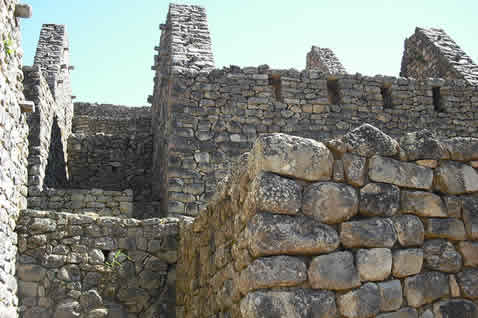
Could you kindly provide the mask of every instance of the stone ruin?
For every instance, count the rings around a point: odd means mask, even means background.
[[[303,71],[253,67],[215,68],[205,10],[197,6],[171,4],[154,57],[154,88],[147,107],[131,107],[73,102],[68,37],[65,25],[43,24],[33,66],[22,66],[20,19],[31,17],[31,7],[12,0],[0,0],[0,163],[0,251],[0,318],[74,318],[232,317],[409,318],[478,317],[478,120],[473,109],[478,106],[478,67],[443,30],[418,28],[406,41],[399,78],[347,73],[333,50],[312,46]]]

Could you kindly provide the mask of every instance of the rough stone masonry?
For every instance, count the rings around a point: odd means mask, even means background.
[[[0,0],[0,206],[0,318],[124,317],[129,318],[178,317],[358,317],[403,318],[478,317],[477,266],[478,125],[474,110],[478,102],[478,67],[443,30],[418,28],[405,42],[400,78],[347,73],[333,50],[312,45],[304,71],[271,69],[267,66],[215,68],[205,8],[171,4],[154,60],[155,79],[149,107],[131,107],[73,102],[67,26],[46,23],[41,30],[33,66],[21,66],[20,19],[32,16],[32,8],[15,0]]]

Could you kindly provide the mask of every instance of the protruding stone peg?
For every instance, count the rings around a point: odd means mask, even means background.
[[[32,9],[31,5],[27,4],[16,4],[15,7],[14,13],[15,17],[22,18],[31,18],[32,16]]]
[[[35,111],[35,105],[33,101],[23,101],[19,103],[21,110],[21,111],[25,113],[25,112],[30,113]]]

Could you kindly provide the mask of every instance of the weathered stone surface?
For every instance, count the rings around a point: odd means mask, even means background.
[[[399,211],[400,197],[400,190],[397,186],[388,184],[378,183],[369,183],[360,190],[360,214],[371,216],[390,216],[394,215]]]
[[[380,311],[381,299],[379,289],[375,283],[367,283],[359,288],[338,297],[337,301],[340,313],[347,318],[362,318],[373,317]]]
[[[108,310],[105,308],[98,308],[93,310],[88,313],[88,318],[103,318],[108,316]]]
[[[406,307],[397,311],[388,313],[384,313],[376,316],[378,318],[417,318],[419,317],[418,312],[416,309],[410,307]],[[427,316],[423,315],[420,317],[424,318],[428,318]]]
[[[75,318],[80,316],[80,307],[78,302],[70,299],[69,299],[62,301],[56,308],[53,317],[54,318]]]
[[[360,286],[360,279],[359,274],[354,264],[354,258],[352,253],[348,252],[336,252],[315,257],[310,264],[308,272],[309,280],[312,288],[319,289],[342,290],[348,289]]]
[[[378,284],[381,299],[380,306],[380,311],[391,311],[399,309],[401,306],[403,301],[402,288],[400,280],[390,280],[392,281],[387,281],[379,283]]]
[[[423,250],[419,249],[411,248],[413,249],[393,250],[393,265],[392,272],[395,277],[401,278],[417,274],[421,271],[423,263]]]
[[[451,160],[462,161],[469,161],[478,159],[478,139],[470,137],[453,137],[455,138],[450,138],[443,141],[444,144],[450,155]]]
[[[429,168],[424,167],[411,163],[398,161],[394,159],[378,156],[373,156],[369,162],[369,178],[373,181],[377,182],[394,184],[401,187],[429,190],[431,189],[433,181],[433,170]]]
[[[463,218],[468,238],[474,240],[478,240],[478,197],[473,196],[463,198]]]
[[[449,155],[447,150],[445,146],[439,139],[435,137],[432,131],[426,130],[422,130],[416,132],[408,133],[404,135],[400,138],[400,146],[406,153],[407,159],[413,161],[423,159],[448,159]]]
[[[253,181],[250,191],[254,196],[256,207],[259,210],[267,211],[272,213],[289,214],[294,215],[300,210],[302,202],[302,187],[292,180],[288,179],[269,173],[259,173]]]
[[[312,317],[317,318],[334,318],[338,315],[335,300],[335,295],[329,291],[316,291],[301,289],[292,292],[286,291],[268,291],[266,292],[258,291],[247,294],[241,301],[240,306],[240,310],[243,317],[260,318],[291,317],[290,318]]]
[[[400,209],[402,213],[406,213],[415,214],[421,217],[446,217],[448,216],[445,204],[439,196],[435,194],[429,192],[417,191],[403,191],[402,189],[400,199],[401,209]]]
[[[444,273],[430,271],[418,274],[418,275],[406,278],[404,282],[404,294],[409,305],[416,308],[434,301],[438,299],[449,295],[448,278]]]
[[[464,225],[462,221],[454,218],[428,218],[425,223],[425,238],[442,238],[454,241],[466,240],[466,234]]]
[[[463,257],[464,266],[472,266],[477,267],[478,265],[478,242],[463,241],[465,242],[460,242],[458,245],[458,249]]]
[[[359,156],[349,153],[345,153],[342,159],[343,160],[344,174],[346,182],[354,186],[360,187],[364,185],[366,181],[367,171],[367,158]]]
[[[344,143],[348,152],[357,154],[366,157],[370,157],[374,155],[393,156],[397,154],[399,150],[399,146],[398,142],[378,129],[368,124],[365,124],[345,134],[342,140]]]
[[[336,224],[347,220],[358,213],[358,199],[357,190],[350,186],[341,183],[325,182],[318,183],[315,183],[305,188],[303,202],[303,213],[312,217],[320,222],[328,224]]]
[[[463,203],[460,197],[454,196],[445,196],[444,199],[448,214],[449,217],[461,218],[462,216],[462,209]]]
[[[434,189],[443,193],[455,195],[476,192],[478,191],[478,173],[470,166],[462,163],[450,161],[443,161],[438,168],[435,169],[434,184]]]
[[[275,173],[281,175],[312,181],[330,180],[332,175],[332,171],[334,159],[332,154],[327,147],[323,144],[314,140],[277,133],[275,134],[269,134],[258,137],[251,152],[249,159],[249,173],[252,177],[262,171]]]
[[[24,281],[37,282],[43,280],[47,272],[47,270],[42,267],[38,265],[32,264],[17,264],[17,274],[19,278],[20,279]]]
[[[289,256],[273,256],[275,257],[260,258],[255,260],[245,269],[241,272],[238,284],[240,291],[245,294],[250,291],[262,288],[284,287],[297,285],[307,279],[307,268],[304,262],[298,258]]]
[[[478,269],[474,268],[465,268],[463,271],[456,274],[457,279],[461,290],[464,297],[472,299],[478,299]]]
[[[267,213],[259,213],[252,218],[246,229],[246,239],[252,256],[257,257],[261,256],[287,254],[291,255],[296,254],[315,254],[326,253],[336,250],[340,243],[337,232],[331,227],[313,220],[307,217],[298,216],[294,217],[283,215],[275,215]]]
[[[418,246],[423,244],[425,233],[424,226],[421,220],[417,216],[413,215],[400,215],[392,218],[394,225],[398,238],[400,245],[405,247],[410,246]]]
[[[474,318],[478,317],[478,306],[472,302],[468,300],[462,299],[450,299],[437,302],[433,305],[433,312],[435,316],[434,318],[440,318],[463,317],[467,317]]]
[[[392,254],[389,248],[374,248],[372,249],[358,249],[356,256],[356,261],[357,267],[361,281],[379,281],[384,280],[390,275],[392,268]]]
[[[449,241],[438,239],[433,240],[427,240],[423,246],[424,256],[424,263],[427,268],[434,270],[445,272],[457,272],[461,270],[462,264],[462,258],[461,254],[456,251],[454,246]]]
[[[397,235],[394,228],[393,222],[389,219],[383,219],[375,218],[377,219],[372,219],[360,221],[345,222],[341,224],[340,235],[341,243],[346,247],[391,247],[394,245],[397,239]]]

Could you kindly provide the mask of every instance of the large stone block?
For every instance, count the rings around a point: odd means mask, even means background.
[[[300,210],[302,202],[302,187],[293,180],[287,179],[271,173],[259,173],[252,183],[250,191],[254,196],[256,207],[259,210],[274,213],[295,215]]]
[[[454,195],[469,193],[478,191],[478,173],[470,166],[459,162],[447,161],[442,161],[439,167],[435,169],[434,186],[435,189],[441,192]]]
[[[319,181],[331,179],[334,160],[331,152],[324,144],[311,139],[292,136],[279,133],[273,134],[266,134],[259,136],[255,142],[248,161],[249,171],[249,175],[253,176],[257,174],[261,171],[274,173],[286,176],[309,181]]]
[[[369,183],[360,190],[360,214],[368,216],[390,216],[395,215],[399,211],[400,199],[400,190],[397,186],[383,183]]]
[[[366,157],[370,157],[374,155],[393,156],[397,154],[399,150],[399,146],[398,142],[378,129],[373,126],[368,124],[364,124],[357,128],[352,130],[343,136],[342,140],[345,145],[347,152],[354,153]]]
[[[466,239],[466,234],[464,225],[462,221],[454,218],[428,218],[425,222],[425,236],[427,239],[432,238],[442,238],[454,241],[461,241]]]
[[[331,227],[316,221],[308,217],[300,216],[295,217],[284,215],[277,215],[266,213],[259,213],[252,218],[246,229],[246,239],[252,256],[257,257],[271,255],[289,254],[290,255],[306,255],[326,253],[333,251],[338,248],[340,242],[337,232]]]
[[[403,162],[394,159],[378,156],[373,156],[369,162],[369,177],[372,181],[386,183],[394,184],[398,186],[403,187],[418,189],[430,190],[433,182],[433,171],[432,169],[420,166],[413,163]]]
[[[402,288],[400,280],[390,280],[392,281],[387,281],[379,283],[378,284],[381,299],[380,306],[380,311],[391,311],[399,309],[402,304],[403,300]]]
[[[435,194],[429,192],[417,191],[401,191],[401,198],[400,202],[401,206],[401,212],[404,213],[415,214],[421,217],[446,217],[448,216],[445,204],[439,196]]]
[[[258,291],[247,294],[241,301],[240,306],[240,310],[243,317],[258,318],[275,318],[279,317],[298,318],[306,317],[323,318],[336,318],[338,315],[334,293],[329,291],[317,291],[302,289],[292,291]]]
[[[350,186],[344,184],[331,182],[321,182],[319,183],[315,183],[305,188],[303,202],[303,213],[312,217],[320,222],[328,224],[334,224],[342,222],[349,219],[358,213],[358,199],[357,190]]]
[[[445,240],[439,239],[433,240],[427,240],[423,246],[425,267],[434,270],[445,272],[457,272],[461,270],[462,266],[462,257],[460,253],[456,251],[455,247],[449,242]]]
[[[443,142],[450,155],[451,160],[462,161],[470,161],[478,159],[478,139],[470,137],[456,137],[447,139]]]
[[[390,275],[392,268],[392,254],[389,248],[374,248],[372,249],[358,249],[356,256],[356,262],[361,281],[379,281],[384,280]]]
[[[463,199],[463,218],[465,225],[468,238],[472,240],[478,240],[478,197],[474,196],[470,196]]]
[[[367,171],[367,158],[359,156],[349,153],[345,153],[343,157],[343,162],[344,174],[346,182],[354,186],[360,187],[364,185],[366,181]]]
[[[308,274],[310,283],[313,288],[319,289],[344,290],[360,286],[360,279],[359,274],[354,264],[354,258],[352,253],[345,251],[343,252],[336,252],[325,255],[318,256],[313,259],[309,267]]]
[[[438,299],[449,295],[448,279],[446,275],[440,272],[431,271],[419,274],[418,275],[406,278],[404,284],[404,291],[408,304],[413,307],[417,308],[425,304],[431,303]]]
[[[338,305],[340,313],[347,318],[364,318],[373,317],[380,312],[381,299],[379,289],[377,285],[373,283],[367,283],[359,288],[351,291],[338,297]]]
[[[260,258],[255,260],[245,269],[241,273],[238,282],[239,289],[244,294],[250,291],[262,288],[284,287],[297,285],[306,280],[307,280],[307,268],[304,262],[298,258],[289,256],[272,256],[274,257]]]
[[[464,266],[470,266],[477,267],[478,265],[478,242],[474,242],[464,241],[465,242],[460,242],[458,246],[458,249],[463,256]]]
[[[405,247],[410,246],[419,246],[423,244],[425,234],[424,230],[424,226],[421,220],[417,216],[413,215],[400,215],[392,218],[394,225],[398,238],[399,244]]]
[[[472,302],[468,300],[462,299],[449,299],[436,302],[433,306],[433,312],[435,316],[434,318],[442,318],[461,317],[466,318],[464,317],[477,318],[478,316],[478,306]]]
[[[410,307],[406,307],[394,312],[380,314],[375,317],[377,318],[417,318],[419,317],[418,312],[416,309]],[[420,317],[424,318],[428,318],[428,316],[423,315]]]
[[[423,263],[423,249],[412,249],[394,250],[393,253],[393,266],[392,270],[395,277],[401,278],[417,274],[421,271]]]
[[[400,138],[400,146],[407,155],[407,159],[412,161],[424,159],[433,159],[437,160],[444,159],[448,159],[449,155],[447,150],[445,146],[439,139],[435,137],[431,131],[427,130],[423,130],[419,131],[405,134]]]
[[[461,290],[464,297],[472,299],[478,299],[478,269],[474,268],[467,268],[460,272],[456,276]]]
[[[377,219],[372,219],[360,221],[345,222],[341,224],[340,239],[343,245],[348,248],[359,247],[392,247],[395,243],[397,239],[397,235],[394,228],[393,222],[389,219],[375,218]]]
[[[17,275],[20,280],[32,282],[37,282],[42,281],[45,276],[47,272],[48,271],[44,268],[38,265],[32,264],[17,264],[16,271],[17,271]]]

